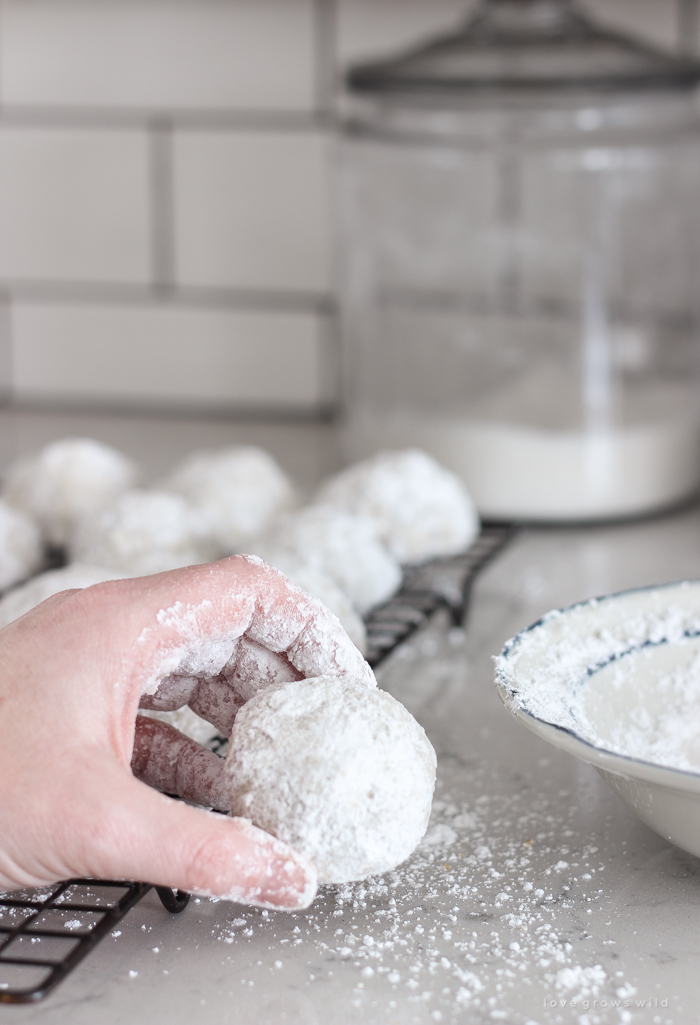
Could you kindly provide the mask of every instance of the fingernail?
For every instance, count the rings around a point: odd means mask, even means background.
[[[249,902],[255,906],[271,909],[298,910],[309,907],[316,895],[318,885],[316,868],[312,863],[294,851],[282,858],[278,858],[272,865],[273,873],[269,886],[263,888],[259,894],[251,898]]]
[[[239,828],[250,840],[255,852],[255,860],[262,871],[263,878],[259,893],[250,896],[250,902],[257,906],[296,909],[308,907],[314,899],[317,889],[317,870],[311,862],[288,845],[253,824],[246,818],[233,818]]]
[[[235,857],[237,871],[236,875],[244,881],[222,893],[202,895],[213,896],[262,908],[284,910],[298,910],[310,906],[316,894],[318,883],[316,868],[310,861],[287,845],[243,818],[233,818],[231,822],[249,843],[248,849]]]

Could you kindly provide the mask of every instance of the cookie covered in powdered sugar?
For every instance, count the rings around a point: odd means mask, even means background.
[[[81,519],[113,501],[118,495],[134,486],[138,475],[136,465],[122,453],[111,447],[89,438],[68,438],[47,445],[41,451],[20,457],[11,464],[4,475],[2,497],[13,506],[29,514],[37,521],[47,542],[56,546],[65,544]]]
[[[203,522],[200,512],[181,496],[167,491],[136,489],[123,494],[115,502],[80,522],[69,543],[69,553],[73,561],[92,563],[112,567],[124,575],[145,575],[210,561],[218,556],[218,547],[211,537],[208,522]]]
[[[401,572],[398,562],[378,539],[374,525],[366,518],[329,505],[312,505],[278,517],[269,532],[251,543],[252,552],[273,565],[286,555],[331,577],[361,615],[389,598],[400,586]]]
[[[375,525],[379,537],[400,563],[406,564],[421,562],[435,557],[452,555],[466,549],[480,532],[479,518],[474,504],[461,480],[426,453],[416,448],[400,451],[383,451],[342,471],[324,483],[317,494],[317,500],[369,518]]]
[[[252,537],[266,530],[274,516],[294,503],[294,491],[291,483],[273,457],[267,451],[255,446],[234,446],[215,450],[210,450],[193,453],[175,467],[162,485],[166,489],[179,493],[208,516],[222,555],[241,551]]]
[[[31,575],[39,569],[43,560],[43,547],[39,529],[32,517],[0,500],[0,590],[7,588]]]
[[[119,578],[120,574],[113,570],[102,566],[74,563],[67,566],[42,573],[20,586],[7,593],[0,601],[0,629],[17,619],[45,600],[64,590],[88,587],[105,581]]]
[[[389,871],[408,858],[426,832],[436,776],[436,755],[423,729],[400,703],[386,693],[349,678],[325,676],[270,687],[249,700],[239,712],[232,730],[225,770],[231,795],[231,813],[246,818],[293,847],[316,864],[320,883],[342,883]]]

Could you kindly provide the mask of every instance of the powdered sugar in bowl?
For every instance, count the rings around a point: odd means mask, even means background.
[[[593,600],[551,613],[510,640],[496,661],[496,683],[499,695],[510,712],[531,730],[558,747],[593,765],[615,792],[657,833],[690,853],[700,857],[700,580],[632,591]]]

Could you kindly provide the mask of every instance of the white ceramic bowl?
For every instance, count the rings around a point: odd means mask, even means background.
[[[593,765],[615,792],[658,834],[690,853],[700,857],[700,580],[626,592],[554,611],[510,640],[497,660],[496,685],[503,703],[520,722],[549,742]]]

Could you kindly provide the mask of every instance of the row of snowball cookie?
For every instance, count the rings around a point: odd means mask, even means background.
[[[261,556],[335,611],[359,647],[364,647],[364,627],[359,617],[394,593],[401,580],[400,563],[414,563],[464,550],[478,532],[478,516],[462,483],[421,451],[384,452],[342,471],[323,484],[309,505],[300,506],[293,485],[270,455],[259,447],[241,446],[191,454],[155,489],[135,489],[139,474],[136,465],[120,452],[90,439],[65,439],[14,462],[5,475],[0,508],[0,589],[34,573],[42,562],[42,544],[67,547],[70,562],[108,568],[116,575],[142,575],[209,560],[244,550]]]
[[[6,475],[1,506],[28,523],[35,532],[37,560],[42,545],[66,545],[70,556],[84,560],[42,574],[0,600],[0,627],[58,591],[123,576],[167,569],[242,549],[258,553],[337,613],[357,646],[363,648],[364,628],[359,615],[394,592],[401,581],[400,562],[414,562],[466,548],[479,527],[475,512],[461,484],[421,452],[385,453],[327,480],[309,506],[299,506],[291,484],[271,457],[260,449],[241,447],[189,456],[157,489],[136,489],[137,469],[126,457],[91,440],[62,440],[16,463]],[[435,756],[423,731],[396,701],[354,680],[322,679],[287,683],[246,700],[235,721],[227,766],[233,809],[305,853],[317,865],[320,882],[339,882],[386,870],[406,858],[425,831],[435,777]],[[219,730],[186,705],[171,711],[146,711],[202,744]],[[305,798],[290,804],[284,796],[287,783]]]

